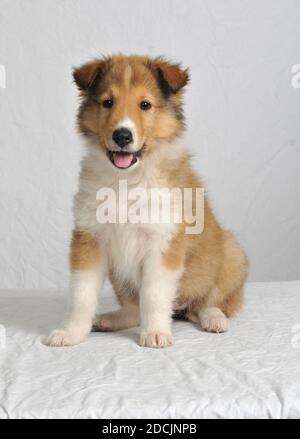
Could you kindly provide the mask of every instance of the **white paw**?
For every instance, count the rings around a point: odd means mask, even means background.
[[[69,331],[64,329],[59,329],[52,331],[52,332],[49,336],[46,342],[47,345],[55,347],[70,346],[78,344],[84,339],[84,336],[78,333]]]
[[[114,330],[113,324],[113,320],[109,312],[106,314],[96,315],[94,319],[93,324],[92,330],[95,331],[110,331]]]
[[[209,332],[220,333],[228,331],[229,327],[229,320],[221,310],[217,308],[213,307],[209,308],[200,311],[199,316],[200,324],[203,329]]]
[[[157,348],[161,348],[171,346],[174,344],[174,340],[172,335],[170,333],[154,332],[142,332],[140,338],[140,346],[144,347]]]

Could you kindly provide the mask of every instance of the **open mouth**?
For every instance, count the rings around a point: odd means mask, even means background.
[[[141,154],[141,150],[140,150],[136,152],[114,151],[108,151],[107,153],[108,157],[114,166],[120,169],[128,169],[138,161],[138,158]]]

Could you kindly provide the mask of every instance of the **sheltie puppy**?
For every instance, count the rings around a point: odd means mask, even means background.
[[[68,346],[80,343],[92,329],[100,331],[114,331],[141,325],[140,346],[158,348],[173,345],[172,316],[177,315],[197,323],[203,330],[218,333],[228,330],[230,316],[239,309],[243,301],[243,287],[247,272],[247,258],[232,233],[220,227],[205,197],[201,207],[203,227],[188,231],[189,217],[195,219],[197,196],[192,198],[192,214],[176,222],[174,213],[179,217],[184,203],[178,192],[189,188],[194,193],[203,187],[199,178],[192,169],[190,156],[183,143],[184,119],[182,104],[183,90],[189,79],[187,70],[160,57],[114,55],[85,64],[74,71],[74,79],[80,91],[81,101],[78,116],[78,125],[87,145],[87,153],[82,162],[79,190],[75,198],[74,207],[75,225],[70,247],[71,289],[70,311],[62,328],[52,332],[46,342],[51,346]],[[118,215],[120,208],[120,183],[127,185],[127,190],[143,190],[147,197],[153,189],[177,190],[177,195],[168,198],[172,218],[168,221],[137,220],[137,211],[133,216],[128,213],[121,222]],[[96,315],[98,293],[106,277],[109,277],[121,308],[114,312]],[[105,198],[98,192],[105,188],[107,196],[115,194],[99,215],[99,201]],[[104,212],[115,204],[115,211],[109,221],[103,221]],[[128,201],[129,211],[137,202],[132,199]],[[140,203],[139,208],[149,206],[148,199]],[[167,203],[166,193],[160,201]]]

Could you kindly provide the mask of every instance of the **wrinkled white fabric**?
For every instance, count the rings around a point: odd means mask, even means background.
[[[175,347],[159,350],[138,347],[138,328],[112,333],[92,333],[85,342],[77,346],[62,348],[51,348],[44,345],[43,340],[50,330],[58,326],[63,317],[67,301],[67,292],[52,290],[4,290],[0,292],[0,324],[6,328],[6,347],[2,344],[0,351],[0,418],[235,418],[300,417],[300,282],[256,283],[247,285],[245,306],[242,312],[232,320],[230,332],[223,334],[205,333],[192,323],[178,321],[174,322]],[[117,307],[108,289],[100,304],[105,311]]]

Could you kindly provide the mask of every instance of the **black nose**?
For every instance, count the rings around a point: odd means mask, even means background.
[[[131,143],[133,139],[131,131],[126,128],[119,128],[114,131],[112,137],[114,141],[119,147],[124,148],[127,144]]]

